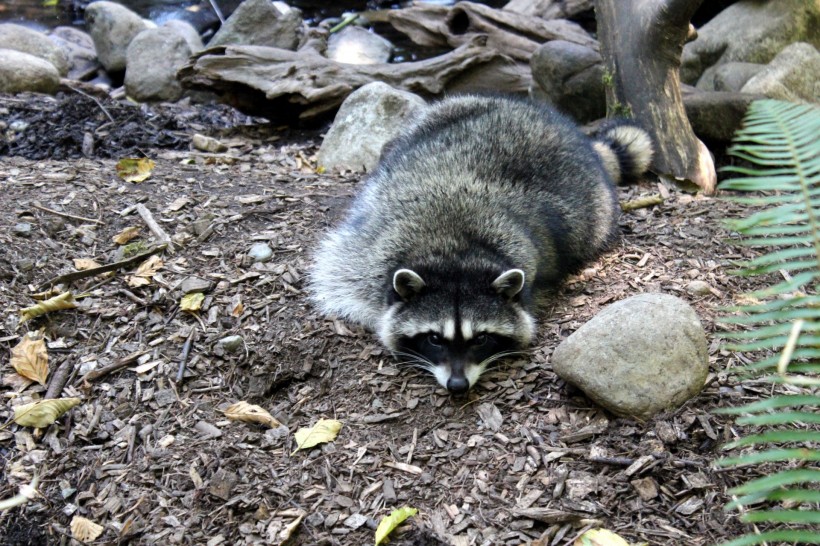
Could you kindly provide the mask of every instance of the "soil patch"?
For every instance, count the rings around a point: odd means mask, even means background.
[[[107,117],[95,102],[75,94],[41,103],[2,97],[3,121],[28,123],[27,136],[0,149],[0,272],[0,360],[5,363],[24,332],[42,330],[48,342],[53,389],[84,401],[54,426],[38,432],[13,425],[0,429],[0,498],[9,498],[38,473],[40,498],[0,515],[0,533],[8,544],[66,543],[72,517],[79,514],[104,526],[103,542],[141,544],[277,544],[300,516],[294,544],[370,544],[377,521],[395,507],[412,506],[421,512],[392,537],[390,544],[566,544],[589,527],[604,526],[637,543],[691,545],[710,544],[743,532],[734,515],[723,512],[727,489],[760,469],[720,472],[711,465],[722,443],[735,437],[737,428],[711,410],[759,397],[753,386],[737,387],[726,374],[742,362],[714,339],[717,309],[755,286],[726,272],[749,255],[723,227],[722,220],[747,214],[729,202],[670,192],[662,205],[622,215],[622,244],[564,287],[541,324],[539,338],[530,355],[488,372],[466,401],[453,399],[430,378],[397,366],[369,333],[320,316],[309,306],[302,289],[311,249],[353,193],[361,177],[316,173],[317,136],[243,126],[224,112],[211,121],[184,107],[166,118],[139,107],[103,105],[110,115],[123,115],[97,140]],[[682,297],[695,307],[712,341],[709,352],[712,373],[704,392],[685,406],[644,423],[612,417],[562,382],[550,369],[552,349],[607,304],[641,292],[663,292]],[[146,287],[129,284],[131,269],[71,283],[80,308],[54,313],[20,324],[18,310],[29,306],[45,281],[74,270],[74,259],[87,258],[102,264],[123,260],[125,254],[111,239],[125,228],[138,225],[146,248],[156,243],[134,207],[142,203],[174,241],[175,251],[162,254],[163,266]],[[293,431],[331,417],[345,423],[335,443],[294,453]],[[221,410],[239,400],[262,405],[288,427],[276,430],[227,420]],[[140,184],[125,183],[116,175],[115,160],[136,150],[157,161],[151,178]],[[0,418],[10,422],[12,406],[43,394],[47,387],[19,383],[5,367]],[[179,310],[184,286],[194,278],[209,286],[198,315]],[[226,138],[228,153],[206,154],[187,150],[192,132]],[[266,242],[274,250],[272,260],[255,264],[246,254],[254,242]],[[660,191],[655,183],[621,189],[623,201]],[[77,137],[89,131],[96,135],[93,155],[77,154]],[[713,292],[699,297],[686,291],[691,280],[707,281]],[[242,336],[241,349],[232,353],[219,341],[231,335]],[[82,376],[94,369],[111,371],[86,382]]]

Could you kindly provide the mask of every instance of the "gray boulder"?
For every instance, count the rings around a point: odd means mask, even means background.
[[[724,91],[739,92],[748,80],[761,71],[766,65],[757,63],[737,62],[730,62],[717,66],[710,72],[713,78],[704,77],[699,79],[697,88],[706,91]]]
[[[60,75],[53,64],[37,56],[13,49],[0,48],[0,93],[17,93],[26,91],[52,94],[57,91],[60,81]]]
[[[702,76],[708,80],[712,80],[711,67],[734,61],[766,64],[788,44],[798,41],[804,41],[820,47],[820,2],[813,0],[741,0],[727,8],[698,30],[698,38],[684,46],[680,75],[683,82],[693,84]]]
[[[0,48],[11,49],[30,54],[45,60],[52,64],[61,76],[65,76],[69,69],[69,60],[65,52],[61,49],[44,34],[20,25],[9,23],[2,23],[0,27]]]
[[[68,78],[80,80],[93,73],[100,67],[93,41],[90,35],[75,27],[61,26],[53,29],[47,37],[65,53],[69,60]]]
[[[757,74],[748,80],[741,90],[745,93],[756,93],[771,98],[795,102],[812,103],[820,103],[820,54],[815,47],[810,44],[801,42],[792,44],[784,49],[765,67]]]
[[[318,154],[318,163],[327,169],[349,168],[358,171],[371,171],[377,163],[383,146],[414,118],[422,113],[427,106],[423,99],[414,94],[398,90],[380,82],[374,82],[360,88],[349,96],[342,104],[331,127],[324,140]]]
[[[217,32],[209,43],[209,47],[231,44],[256,45],[275,47],[284,49],[295,50],[298,45],[303,32],[303,22],[300,10],[293,8],[282,2],[273,2],[269,0],[244,0],[231,15]]]
[[[126,68],[126,54],[129,44],[138,34],[151,26],[138,15],[122,5],[104,0],[89,4],[85,12],[85,19],[99,59],[107,71],[120,71]]]
[[[540,46],[531,57],[530,64],[534,80],[549,102],[578,121],[584,123],[604,117],[606,113],[606,99],[603,81],[604,67],[600,54],[592,49],[578,44],[554,39]]]
[[[166,22],[161,26],[164,28],[169,28],[175,31],[186,40],[192,53],[197,53],[205,48],[201,37],[195,27],[188,22],[178,19],[173,19]]]
[[[170,27],[160,27],[143,31],[131,41],[126,53],[127,65],[124,82],[127,95],[140,102],[157,101],[176,101],[182,96],[183,90],[176,78],[176,73],[188,60],[191,54],[191,49],[188,43],[178,30]]]
[[[695,134],[701,139],[710,143],[727,143],[731,141],[736,131],[741,127],[744,116],[751,102],[765,97],[758,95],[733,92],[711,91],[700,91],[688,92],[690,88],[684,90],[683,100],[686,113]]]
[[[349,26],[340,31],[329,36],[326,56],[334,61],[351,64],[370,64],[385,63],[389,61],[393,48],[393,44],[384,38],[363,28],[356,26]]]
[[[565,380],[579,387],[589,398],[617,415],[646,420],[664,410],[676,407],[698,394],[703,387],[708,371],[708,356],[706,338],[701,324],[693,309],[682,300],[673,296],[661,294],[642,294],[610,305],[561,343],[555,350],[552,356],[554,371]]]

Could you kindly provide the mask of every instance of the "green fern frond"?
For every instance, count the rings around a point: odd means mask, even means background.
[[[820,298],[817,285],[820,269],[820,108],[763,99],[753,103],[729,153],[752,164],[724,169],[741,176],[723,182],[721,189],[755,193],[730,199],[757,208],[750,216],[727,224],[745,238],[740,243],[765,253],[741,265],[740,275],[779,274],[771,285],[746,296],[750,303],[729,308],[720,323],[735,328],[720,335],[729,341],[723,348],[746,353],[765,351],[759,359],[736,370],[759,378],[789,391],[806,393],[780,395],[738,408],[724,408],[719,412],[740,415],[736,423],[756,428],[754,433],[723,446],[727,450],[743,450],[742,454],[717,461],[720,466],[774,465],[777,471],[728,491],[734,498],[725,508],[742,510],[741,521],[771,524],[771,530],[743,536],[721,546],[740,546],[778,542],[820,544],[820,486],[820,448],[820,397],[811,390],[820,388]]]

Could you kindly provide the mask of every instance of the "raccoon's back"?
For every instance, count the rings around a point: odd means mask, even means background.
[[[379,164],[352,205],[345,221],[325,238],[317,252],[310,285],[313,297],[322,310],[373,327],[385,311],[390,272],[407,264],[437,262],[444,268],[480,266],[495,261],[497,266],[522,268],[537,284],[553,283],[582,264],[597,257],[616,234],[616,203],[612,186],[589,140],[568,120],[551,109],[516,100],[468,96],[445,100],[431,107],[418,124],[387,145]]]

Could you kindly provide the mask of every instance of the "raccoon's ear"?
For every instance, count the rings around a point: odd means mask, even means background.
[[[404,300],[408,300],[421,291],[425,284],[423,280],[418,274],[411,270],[407,269],[400,269],[395,272],[393,279],[393,287],[396,293]]]
[[[506,271],[493,281],[491,285],[498,293],[508,299],[512,299],[516,295],[522,290],[525,282],[525,275],[523,271],[519,269],[511,269]]]

